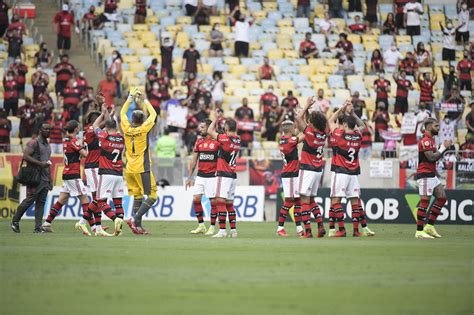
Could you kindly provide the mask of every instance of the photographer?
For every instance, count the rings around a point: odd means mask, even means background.
[[[51,183],[50,170],[51,160],[50,162],[51,150],[48,141],[51,129],[50,124],[43,124],[40,129],[39,136],[35,139],[30,140],[24,150],[23,158],[27,163],[27,167],[31,169],[36,169],[39,174],[39,183],[35,185],[27,186],[27,192],[26,197],[19,206],[11,222],[11,227],[14,232],[19,233],[20,231],[19,223],[23,215],[32,204],[35,203],[35,226],[34,233],[43,233],[42,224],[44,206],[47,198],[48,192],[52,188]]]

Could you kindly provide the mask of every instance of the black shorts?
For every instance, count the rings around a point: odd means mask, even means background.
[[[465,32],[462,32],[456,31],[455,40],[458,42],[462,42],[466,43],[469,42],[470,33],[469,31]]]
[[[65,37],[59,34],[58,33],[57,40],[57,48],[58,50],[61,49],[69,50],[71,47],[71,38],[69,37]]]
[[[145,17],[147,16],[147,11],[146,9],[142,10],[143,9],[137,9],[135,13],[137,15]]]
[[[403,114],[407,112],[408,110],[408,99],[405,97],[396,97],[395,104],[395,108],[394,110],[395,114],[401,113]]]
[[[56,95],[57,94],[62,95],[63,91],[65,88],[67,84],[67,81],[59,81],[57,80],[55,84]]]
[[[197,9],[197,7],[195,6],[189,5],[191,4],[187,4],[185,5],[186,15],[189,16],[193,16],[195,13]]]
[[[378,15],[366,15],[365,18],[365,20],[369,22],[370,23],[376,23],[378,21],[377,16]]]
[[[388,110],[389,102],[388,104],[388,99],[386,98],[376,98],[376,103],[375,101],[376,107],[380,101],[381,102],[385,104],[385,110]]]
[[[442,60],[447,61],[454,61],[455,59],[455,51],[456,50],[452,49],[443,48],[442,51]]]
[[[472,80],[460,80],[460,90],[465,90],[472,91]]]
[[[404,26],[404,13],[396,13],[395,18],[395,22],[398,29],[402,28],[406,28]]]
[[[161,72],[162,75],[166,76],[170,79],[174,78],[173,77],[173,69],[172,67],[168,68],[166,68],[162,67]]]
[[[241,56],[248,57],[249,51],[249,42],[237,41],[235,43],[235,56],[239,57]]]
[[[407,26],[406,30],[406,34],[410,36],[416,36],[421,34],[420,26]]]
[[[211,42],[210,48],[211,50],[218,51],[223,50],[223,47],[221,43],[212,44]]]

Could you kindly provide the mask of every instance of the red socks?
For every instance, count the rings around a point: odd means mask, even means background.
[[[312,233],[311,222],[310,209],[311,209],[310,205],[306,203],[302,203],[302,220],[304,225],[305,231],[306,234],[310,234]]]
[[[286,198],[280,210],[278,224],[278,226],[284,227],[284,223],[288,216],[289,211],[292,205],[292,203],[289,198]]]
[[[61,210],[63,204],[56,202],[50,210],[50,212],[46,220],[46,222],[51,223]]]
[[[109,218],[114,222],[117,217],[113,211],[112,211],[111,207],[107,204],[105,200],[99,200],[98,203],[98,208]]]
[[[231,230],[232,229],[236,229],[236,213],[234,208],[233,201],[230,201],[226,203],[229,220]]]
[[[301,202],[300,198],[295,198],[294,203],[294,217],[296,226],[300,226],[301,224]]]
[[[212,199],[211,202],[211,213],[210,224],[213,226],[215,226],[217,218],[218,211],[217,210],[217,204],[215,199]]]
[[[429,200],[426,200],[422,199],[419,204],[417,214],[417,231],[423,231],[425,220],[427,208],[429,205]]]
[[[311,209],[311,213],[312,212],[316,222],[317,222],[318,228],[322,227],[323,225],[323,219],[321,214],[320,209],[317,203],[313,200],[310,205]]]
[[[437,198],[433,204],[430,209],[430,213],[428,221],[428,224],[433,225],[434,225],[435,222],[447,200],[444,198]]]
[[[122,198],[113,198],[114,207],[115,209],[115,213],[117,217],[123,219],[124,217],[124,212],[122,204]]]
[[[333,206],[331,206],[329,212],[329,228],[331,229],[335,229],[335,214]]]
[[[345,230],[344,221],[344,211],[342,207],[342,204],[338,203],[334,204],[333,203],[334,213],[335,219],[338,224],[339,231],[343,231]]]
[[[224,201],[219,201],[221,200],[217,201],[217,207],[219,222],[219,228],[222,229],[226,229],[226,221],[227,213],[226,202]]]
[[[198,221],[200,224],[204,222],[203,217],[203,209],[202,205],[201,200],[193,200],[194,210],[196,216]]]

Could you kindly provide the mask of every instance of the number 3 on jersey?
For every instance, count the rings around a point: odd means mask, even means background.
[[[355,150],[354,148],[350,148],[347,152],[348,152],[348,155],[350,159],[350,163],[353,163],[355,159]]]

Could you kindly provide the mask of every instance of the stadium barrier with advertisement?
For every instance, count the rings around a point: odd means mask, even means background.
[[[191,190],[185,190],[183,186],[167,186],[158,190],[158,200],[146,215],[144,216],[145,220],[176,221],[196,221],[193,206],[193,196]],[[237,186],[234,203],[237,214],[238,221],[264,221],[264,190],[263,186]],[[69,198],[62,210],[56,219],[77,220],[82,216],[82,210],[78,198]],[[48,196],[45,206],[45,217],[51,207],[56,201],[59,195],[60,187],[55,187]],[[123,206],[126,217],[130,216],[133,201],[133,197],[129,196],[125,196],[123,200]],[[204,218],[210,218],[210,200],[203,196],[203,204],[205,212]],[[34,211],[32,206],[26,213],[24,218],[34,219]],[[26,189],[22,188],[20,194],[20,200],[24,198]],[[112,202],[110,207],[114,208]]]
[[[417,191],[401,189],[363,189],[361,197],[368,220],[374,223],[416,223],[416,216],[417,206],[420,199]],[[473,190],[447,190],[447,203],[443,208],[437,221],[450,224],[473,224]],[[328,218],[330,203],[330,189],[326,188],[322,188],[318,190],[318,197],[315,198],[323,214],[324,218]],[[346,220],[351,214],[351,207],[344,198],[341,202],[345,205],[346,215]],[[280,207],[283,201],[283,193],[280,189],[277,205],[277,220]]]

